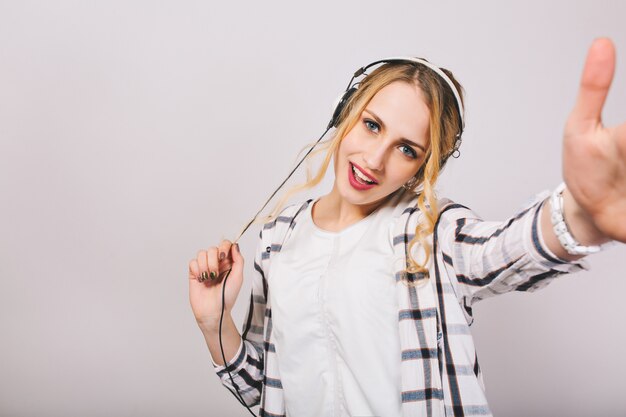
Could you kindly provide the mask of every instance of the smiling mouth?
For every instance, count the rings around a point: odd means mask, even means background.
[[[351,169],[355,179],[359,182],[365,185],[374,185],[378,183],[366,177],[366,175],[361,172],[354,164],[350,163]]]

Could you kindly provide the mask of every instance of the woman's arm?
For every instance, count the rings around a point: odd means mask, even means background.
[[[581,80],[577,102],[566,123],[563,142],[563,177],[567,186],[563,194],[564,218],[570,232],[580,245],[591,246],[614,240],[626,242],[626,123],[612,128],[603,126],[601,118],[602,109],[610,88],[615,68],[615,49],[610,39],[602,38],[594,41],[588,53]],[[549,213],[550,203],[548,202],[542,214],[541,223],[542,231],[546,244],[555,254],[563,259],[574,260],[581,257],[567,253],[559,242],[553,229]]]
[[[224,354],[228,362],[232,363],[241,346],[242,339],[230,314],[225,314],[223,321],[221,337]],[[223,366],[225,362],[222,357],[219,339],[219,323],[218,326],[208,328],[200,327],[212,357],[213,364]]]
[[[264,370],[264,338],[263,340],[267,285],[261,266],[261,262],[264,245],[263,233],[261,233],[255,254],[251,294],[241,337],[230,315],[224,317],[222,333],[222,341],[228,366],[223,364],[217,331],[214,327],[206,333],[203,331],[212,356],[214,369],[224,386],[235,392],[235,389],[231,381],[231,375],[247,405],[252,406],[259,404],[263,388]]]
[[[486,298],[513,291],[534,291],[544,287],[559,275],[576,272],[586,268],[584,261],[570,262],[560,258],[548,246],[541,225],[542,213],[546,213],[546,198],[549,193],[544,191],[510,217],[504,221],[485,221],[471,210],[461,205],[448,201],[441,201],[441,211],[434,235],[435,258],[434,263],[435,276],[445,273],[460,303],[466,310],[470,321],[472,303]]]
[[[453,204],[443,208],[436,231],[437,245],[436,261],[440,259],[439,266],[447,269],[457,296],[470,315],[472,302],[510,291],[533,291],[543,287],[558,275],[586,268],[584,261],[576,262],[581,256],[569,254],[558,240],[551,221],[551,201],[541,194],[531,206],[520,211],[504,222],[486,222],[466,208]],[[563,193],[563,216],[570,232],[580,245],[595,246],[611,240],[626,242],[626,123],[614,128],[605,128],[601,122],[601,111],[612,80],[615,64],[615,52],[610,39],[597,39],[589,50],[582,77],[577,103],[566,123],[563,142],[563,177],[567,186]]]

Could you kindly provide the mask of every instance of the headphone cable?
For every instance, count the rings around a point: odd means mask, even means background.
[[[244,405],[253,416],[257,417],[248,406],[243,399],[238,387],[234,382],[232,375],[230,372],[230,365],[227,366],[222,340],[222,325],[224,313],[225,299],[225,288],[227,279],[232,269],[232,268],[227,271],[222,284],[222,307],[219,325],[219,343],[223,361],[225,368],[229,375],[232,386],[236,389],[237,395],[228,387],[229,390],[242,405]],[[330,129],[332,126],[326,127],[326,129],[315,143],[293,169],[287,177],[272,194],[269,198],[248,224],[243,229],[233,243],[236,243],[257,218],[267,205],[288,180]]]
[[[317,145],[330,129],[332,126],[326,127],[326,129],[318,139],[314,145],[312,146],[287,177],[272,194],[269,198],[248,224],[243,229],[233,243],[236,243],[265,208],[267,205],[288,180],[311,152]]]

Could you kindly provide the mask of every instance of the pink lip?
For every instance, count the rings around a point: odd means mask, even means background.
[[[372,181],[373,181],[376,183],[378,183],[378,181],[372,176],[366,172],[366,171],[356,164],[352,163],[354,166]]]
[[[352,168],[349,163],[348,171],[348,175],[349,181],[353,188],[357,189],[358,190],[367,190],[373,187],[378,184],[362,184],[356,179],[352,170]]]

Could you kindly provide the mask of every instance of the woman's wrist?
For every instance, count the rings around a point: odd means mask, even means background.
[[[585,246],[596,246],[601,245],[611,240],[596,227],[591,216],[582,209],[573,197],[568,188],[563,191],[563,215],[568,228],[571,233],[578,243]]]
[[[219,328],[220,318],[214,319],[208,319],[196,320],[199,327],[204,334],[209,335],[217,334],[219,332]],[[223,320],[223,326],[228,320],[232,321],[230,314],[225,312]]]

